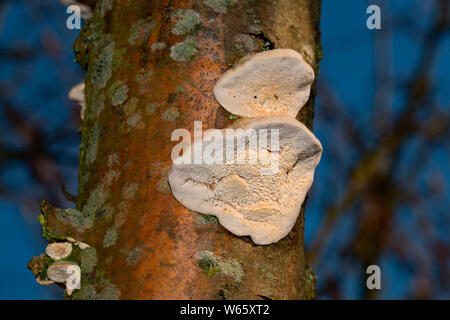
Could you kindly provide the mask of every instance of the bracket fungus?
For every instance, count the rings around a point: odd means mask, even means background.
[[[168,181],[175,198],[188,209],[217,217],[221,225],[234,234],[240,236],[249,235],[256,244],[265,245],[277,242],[288,234],[294,225],[306,195],[313,182],[314,171],[320,160],[323,146],[309,129],[294,118],[309,98],[310,88],[314,78],[314,71],[295,50],[287,49],[277,49],[256,54],[222,76],[214,88],[214,95],[222,106],[230,112],[244,118],[235,121],[231,128],[221,130],[213,129],[187,143],[183,142],[182,154],[175,153],[172,167],[168,175]]]
[[[68,95],[69,99],[75,101],[81,108],[80,113],[80,117],[83,121],[84,117],[84,113],[86,108],[85,86],[84,82],[83,82],[76,85],[70,90]]]
[[[202,213],[217,216],[220,224],[233,233],[239,236],[249,235],[255,243],[264,245],[276,242],[286,236],[294,225],[307,192],[313,181],[314,170],[320,159],[322,151],[322,145],[305,126],[293,118],[286,115],[278,115],[254,118],[241,121],[231,135],[226,133],[227,129],[214,131],[216,136],[221,135],[225,137],[223,142],[218,139],[204,139],[208,135],[194,139],[193,143],[187,146],[181,156],[175,160],[167,177],[174,197],[188,209]],[[222,156],[228,160],[216,162],[205,157],[211,149],[222,151]],[[196,144],[200,145],[204,162],[199,164],[195,163]],[[239,141],[251,141],[252,132],[257,136],[258,143],[246,143],[239,147]],[[265,139],[268,146],[260,148]],[[218,154],[214,153],[214,160]]]
[[[59,283],[65,283],[66,287],[66,293],[70,296],[72,292],[76,289],[80,289],[81,277],[81,270],[79,266],[75,263],[71,262],[66,262],[60,261],[62,262],[56,262],[50,265],[47,270],[47,276],[49,280]]]
[[[58,260],[63,259],[69,256],[72,252],[72,244],[69,242],[55,242],[47,245],[45,251],[48,256],[54,260]]]
[[[256,54],[248,58],[234,68],[229,70],[220,77],[213,90],[215,96],[219,103],[230,113],[244,117],[253,117],[279,113],[288,114],[294,118],[309,98],[311,85],[314,79],[314,72],[312,68],[303,58],[301,54],[291,49],[275,49]]]

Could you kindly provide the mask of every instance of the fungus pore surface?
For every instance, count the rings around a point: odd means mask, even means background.
[[[168,175],[168,179],[172,192],[176,199],[189,209],[205,214],[217,216],[220,224],[233,233],[239,236],[249,235],[256,244],[264,245],[276,242],[286,236],[294,225],[307,192],[313,181],[314,171],[321,157],[322,146],[312,133],[302,124],[290,116],[280,114],[243,120],[238,123],[230,135],[225,129],[214,131],[214,139],[206,134],[197,138],[183,150],[183,154],[176,158]],[[201,163],[194,164],[194,153],[198,154],[200,149],[203,157]],[[258,144],[249,143],[251,132],[256,133]],[[278,145],[271,139],[278,134]],[[261,135],[260,129],[266,129],[266,135]],[[215,139],[217,135],[222,135],[224,139]],[[264,139],[267,145],[259,147]],[[222,157],[223,161],[214,162]],[[246,141],[240,145],[238,141]]]
[[[221,76],[214,88],[214,94],[219,103],[227,110],[233,114],[243,117],[254,117],[280,113],[287,114],[294,118],[308,100],[312,83],[314,79],[314,72],[312,68],[303,58],[301,54],[291,49],[276,49],[259,53],[248,58],[234,68],[229,70]]]

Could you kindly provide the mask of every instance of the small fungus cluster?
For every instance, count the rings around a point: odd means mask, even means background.
[[[69,92],[68,96],[70,100],[75,101],[81,108],[80,113],[80,117],[83,121],[86,107],[85,86],[84,82],[83,82],[74,86]]]
[[[37,283],[41,285],[49,285],[55,283],[60,283],[65,285],[67,295],[71,295],[74,290],[81,288],[81,269],[77,262],[71,260],[74,245],[78,247],[81,251],[91,247],[87,244],[76,240],[72,238],[68,237],[66,242],[53,242],[48,245],[45,250],[45,254],[35,258],[38,260],[30,263],[30,267],[35,274]]]

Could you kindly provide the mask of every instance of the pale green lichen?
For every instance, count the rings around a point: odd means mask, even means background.
[[[201,21],[199,14],[193,10],[186,10],[178,9],[173,16],[177,19],[171,32],[176,35],[182,35],[189,34],[195,32],[197,28]]]
[[[117,152],[114,153],[109,155],[108,158],[108,167],[110,168],[114,166],[118,166],[120,163],[119,156]]]
[[[317,277],[312,269],[307,265],[306,264],[305,272],[306,280],[306,284],[305,297],[308,301],[309,300],[315,299],[315,295],[316,287]]]
[[[126,216],[128,215],[128,211],[127,204],[124,202],[123,202],[118,205],[118,212],[115,217],[114,221],[114,225],[113,227],[117,229],[124,224],[126,220]]]
[[[144,123],[141,121],[142,117],[140,113],[141,112],[137,112],[128,117],[126,121],[129,127],[134,128],[142,129],[144,127]]]
[[[83,273],[89,273],[93,271],[97,263],[97,260],[96,249],[92,247],[88,247],[80,252],[80,267]]]
[[[125,84],[125,82],[121,80],[116,80],[110,85],[109,86],[108,91],[107,89],[107,94],[109,97],[113,97],[115,93],[119,87]]]
[[[120,292],[114,284],[109,284],[104,288],[96,295],[96,299],[101,300],[117,300],[119,297],[120,296]]]
[[[160,52],[166,49],[167,45],[163,42],[157,42],[153,44],[152,43],[151,50],[153,52]]]
[[[130,116],[136,109],[137,107],[137,102],[138,102],[137,98],[133,97],[124,105],[123,109],[125,113],[126,116]]]
[[[89,117],[90,118],[94,119],[98,117],[101,112],[104,108],[105,100],[105,96],[101,93],[96,95],[92,98],[92,100],[90,108],[90,112],[88,113]]]
[[[225,277],[229,277],[233,279],[236,283],[240,283],[244,273],[240,264],[240,263],[233,259],[229,259],[225,260],[215,255],[213,252],[205,250],[197,253],[196,257],[198,261],[200,267],[207,276],[211,277],[218,274]]]
[[[86,281],[86,282],[82,280],[81,289],[75,291],[72,297],[73,300],[94,300],[96,296],[96,292],[94,286]]]
[[[149,17],[144,19],[139,20],[131,27],[130,34],[128,41],[131,45],[134,45],[138,43],[141,43],[147,39],[150,33],[151,29],[158,25],[154,22],[152,17]]]
[[[192,37],[186,37],[185,41],[177,43],[170,48],[170,57],[174,60],[180,62],[185,62],[190,61],[194,57],[197,52],[197,45],[195,41]]]
[[[227,8],[232,6],[236,4],[239,1],[237,0],[204,0],[203,3],[207,6],[214,10],[217,13],[225,13],[227,12]]]
[[[168,108],[161,116],[161,118],[169,121],[173,121],[177,119],[180,115],[180,113],[178,109],[174,107],[170,107],[172,108]]]
[[[158,183],[157,188],[157,190],[163,193],[168,193],[170,192],[170,188],[168,182],[168,177],[167,172],[160,180]]]
[[[116,89],[112,97],[112,105],[115,106],[119,105],[125,102],[128,98],[128,92],[129,90],[127,85],[124,84],[122,85]]]
[[[142,257],[143,256],[143,252],[142,249],[137,247],[137,248],[132,249],[129,253],[126,262],[127,260],[127,265],[134,265],[138,263]]]
[[[139,185],[135,183],[127,183],[123,189],[122,190],[122,198],[128,200],[133,198],[136,194],[139,189]]]
[[[180,94],[184,92],[184,87],[182,86],[178,86],[176,89],[176,94]]]
[[[150,80],[153,73],[154,72],[150,69],[145,68],[140,70],[136,77],[136,81],[140,82],[142,81],[146,81]]]
[[[100,13],[100,16],[103,17],[104,17],[105,13],[110,10],[112,9],[112,4],[113,0],[102,0],[97,7]]]
[[[218,223],[218,218],[212,215],[198,214],[198,217],[201,223],[202,222],[203,224],[212,225],[217,225]]]
[[[109,195],[109,191],[107,187],[106,188],[103,184],[99,184],[94,190],[92,190],[86,203],[83,208],[83,214],[88,218],[92,220],[95,218],[97,210],[100,210],[102,205],[106,200]]]
[[[88,171],[84,171],[79,180],[79,190],[85,189],[84,188],[84,187],[89,180],[90,176],[90,172]]]
[[[127,67],[131,65],[129,61],[130,60],[125,59],[125,58],[127,54],[127,49],[125,48],[121,48],[115,50],[113,61],[113,65],[112,67],[114,71],[116,71],[120,68],[126,69]]]
[[[91,226],[96,218],[103,218],[104,209],[102,207],[106,200],[109,196],[109,188],[114,181],[120,176],[120,172],[116,170],[111,170],[106,172],[105,176],[100,184],[95,187],[90,193],[87,201],[83,208],[83,216],[89,223],[89,227]]]
[[[64,223],[68,223],[69,224],[75,228],[80,231],[84,231],[84,230],[89,228],[92,227],[93,223],[93,217],[85,214],[75,209],[64,209],[66,210],[59,209],[56,216],[58,220]]]
[[[160,107],[161,106],[157,103],[151,103],[146,107],[146,111],[149,113],[154,113],[156,109]]]
[[[103,241],[103,246],[106,247],[104,248],[109,247],[115,244],[118,238],[119,234],[119,230],[117,227],[113,226],[114,227],[111,227],[107,230]]]
[[[107,82],[110,78],[112,73],[112,66],[115,44],[111,39],[109,42],[107,37],[106,43],[99,53],[97,57],[94,61],[91,68],[89,68],[90,77],[92,82],[95,87],[99,88],[103,88]]]
[[[106,204],[101,207],[102,212],[101,216],[98,217],[102,219],[103,219],[108,222],[112,220],[115,210],[113,206],[109,204]]]
[[[107,171],[102,181],[102,185],[106,188],[110,186],[114,182],[112,181],[116,179],[120,176],[120,172],[117,170],[111,170]]]

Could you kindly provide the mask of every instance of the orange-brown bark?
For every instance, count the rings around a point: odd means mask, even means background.
[[[214,99],[212,88],[221,74],[248,54],[271,48],[292,48],[300,52],[316,68],[320,46],[318,29],[320,0],[304,0],[254,1],[250,0],[220,1],[119,0],[99,2],[93,17],[84,28],[75,48],[79,62],[87,68],[86,84],[87,106],[83,127],[77,208],[81,214],[75,219],[68,213],[52,224],[52,233],[69,236],[88,243],[96,249],[95,266],[83,272],[82,289],[75,291],[73,298],[138,299],[258,299],[263,296],[273,299],[299,299],[308,297],[303,242],[304,220],[303,209],[294,228],[286,238],[275,244],[264,246],[254,245],[249,238],[235,236],[219,225],[216,219],[190,211],[175,200],[167,183],[167,172],[171,164],[170,153],[176,142],[171,142],[171,132],[177,128],[192,130],[194,121],[202,120],[205,128],[222,128],[231,123],[229,115]],[[172,30],[181,17],[175,13],[180,9],[196,11],[202,21],[185,34],[175,35]],[[309,126],[312,122],[313,96],[298,118]],[[181,55],[171,54],[174,45],[181,42],[189,44]],[[211,7],[211,3],[229,3],[224,7]],[[58,219],[48,214],[48,219]]]

